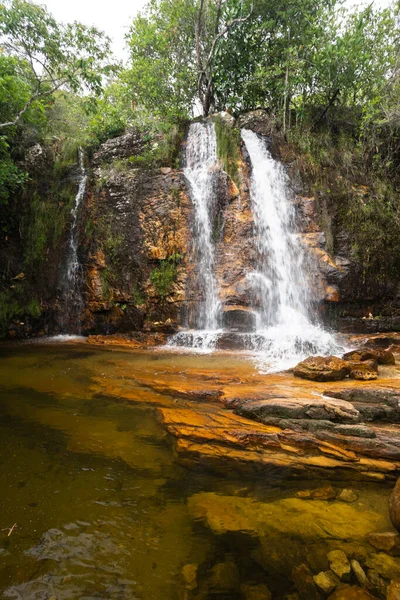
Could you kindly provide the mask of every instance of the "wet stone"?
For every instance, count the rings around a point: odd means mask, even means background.
[[[373,569],[368,569],[368,578],[372,586],[372,590],[381,596],[386,596],[387,583],[379,574],[378,572]]]
[[[228,591],[237,590],[240,584],[238,566],[232,561],[225,561],[227,562],[218,563],[213,566],[211,570],[211,576],[209,582],[211,588],[220,591]]]
[[[339,585],[340,581],[338,577],[330,570],[321,572],[313,577],[314,582],[319,589],[326,594],[330,593]]]
[[[334,356],[324,357],[316,356],[318,357],[310,357],[301,362],[293,369],[293,373],[295,376],[316,381],[337,381],[345,378],[349,374],[351,369],[347,361],[342,360]]]
[[[292,572],[292,579],[299,593],[300,600],[320,600],[321,596],[316,586],[311,572],[309,568],[305,563],[294,568]]]
[[[376,597],[372,595],[361,587],[355,586],[346,585],[342,585],[335,590],[328,598],[328,600],[376,600]]]
[[[373,533],[368,536],[368,540],[371,545],[377,549],[382,551],[389,552],[394,549],[400,549],[400,534],[393,532],[385,532],[381,533]]]
[[[351,566],[355,575],[360,586],[366,588],[370,586],[369,581],[366,575],[364,570],[360,564],[357,560],[353,559],[352,561],[351,559]]]
[[[350,503],[354,502],[358,499],[358,495],[357,494],[354,490],[345,488],[340,493],[337,497],[340,500]]]
[[[349,581],[351,572],[351,567],[348,559],[346,555],[343,551],[339,549],[340,550],[334,550],[328,553],[327,557],[330,564],[330,568],[341,580],[345,581]]]
[[[367,561],[367,566],[375,571],[385,579],[389,580],[394,579],[400,578],[400,559],[391,556],[383,552],[370,556]]]
[[[182,569],[182,576],[185,587],[188,590],[193,590],[197,588],[197,571],[198,567],[194,564],[186,564]]]
[[[272,596],[270,591],[265,584],[243,584],[240,588],[243,600],[272,600]]]
[[[377,379],[378,375],[378,363],[375,361],[349,361],[350,369],[349,377],[353,379],[366,381],[373,380]]]
[[[400,600],[400,580],[392,580],[387,589],[387,591],[386,600]]]

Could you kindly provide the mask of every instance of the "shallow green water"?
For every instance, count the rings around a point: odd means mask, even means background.
[[[78,346],[32,345],[1,346],[0,378],[0,591],[5,599],[144,599],[245,598],[243,585],[266,583],[279,599],[294,588],[289,575],[285,576],[285,569],[290,569],[302,547],[307,547],[307,532],[288,539],[269,539],[268,554],[275,554],[271,563],[260,557],[259,539],[248,532],[215,532],[188,510],[188,500],[202,492],[215,492],[225,497],[248,498],[264,502],[293,496],[297,486],[305,486],[279,480],[269,481],[264,477],[238,480],[233,474],[216,475],[202,470],[186,470],[175,462],[171,441],[158,421],[152,405],[123,402],[93,393],[93,377],[112,374],[116,363],[152,365],[156,373],[172,360],[178,370],[184,365],[214,364],[218,369],[218,358],[162,356],[152,353],[113,352]],[[365,486],[358,490],[361,509],[385,512],[388,490]],[[217,581],[216,564],[234,565],[237,580],[229,590]],[[181,576],[191,570],[193,564],[197,570],[196,588]],[[232,365],[236,359],[224,358],[224,365]]]

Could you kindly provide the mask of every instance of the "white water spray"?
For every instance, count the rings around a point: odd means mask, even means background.
[[[180,332],[171,338],[170,345],[190,347],[206,351],[214,349],[219,332],[218,325],[221,309],[221,304],[219,299],[217,282],[215,277],[213,231],[213,217],[217,195],[216,187],[218,166],[217,145],[214,123],[194,123],[190,125],[186,147],[186,165],[184,171],[185,176],[190,188],[190,192],[195,210],[195,219],[193,235],[194,245],[194,252],[197,264],[198,281],[197,283],[200,295],[200,301],[196,304],[195,330]]]
[[[277,370],[289,367],[311,354],[325,354],[335,353],[340,350],[332,335],[317,324],[311,322],[310,277],[306,263],[306,254],[295,232],[294,209],[288,195],[288,181],[287,176],[281,164],[273,159],[260,138],[253,131],[243,129],[241,134],[250,157],[252,167],[251,184],[251,198],[258,258],[255,271],[247,275],[251,283],[252,303],[257,313],[256,332],[252,334],[246,334],[246,342],[249,349],[259,352],[269,369]]]

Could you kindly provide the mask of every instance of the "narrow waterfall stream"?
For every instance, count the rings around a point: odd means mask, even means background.
[[[184,174],[189,185],[191,197],[195,208],[195,219],[193,235],[194,243],[194,253],[197,266],[197,284],[200,298],[196,305],[196,313],[194,319],[194,330],[183,331],[175,335],[170,341],[170,345],[191,347],[206,350],[214,349],[218,336],[221,307],[215,275],[214,260],[213,225],[213,214],[215,209],[218,159],[217,154],[217,143],[214,123],[194,123],[190,125],[187,142]]]
[[[65,274],[63,284],[63,297],[65,305],[65,314],[64,323],[62,324],[64,331],[67,327],[69,334],[71,331],[71,319],[79,316],[83,308],[83,301],[81,293],[81,276],[80,278],[81,267],[78,255],[78,238],[77,240],[79,209],[86,190],[87,176],[84,164],[84,154],[82,148],[79,148],[79,184],[73,207],[71,212],[72,216],[72,223],[69,236],[68,245]],[[80,333],[80,327],[79,320],[77,317],[73,333]]]
[[[276,370],[287,367],[311,354],[329,354],[337,352],[339,348],[332,335],[316,323],[313,323],[310,293],[310,279],[312,275],[307,268],[305,252],[295,232],[295,220],[294,209],[288,196],[288,183],[287,176],[281,164],[272,158],[263,141],[253,131],[242,129],[241,134],[250,157],[252,169],[250,190],[257,250],[258,255],[256,269],[248,275],[252,291],[252,304],[257,314],[256,333],[246,335],[248,347],[261,353],[267,365]]]

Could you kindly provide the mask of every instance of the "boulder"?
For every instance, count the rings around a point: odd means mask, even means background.
[[[388,553],[395,549],[400,549],[400,534],[393,532],[385,532],[381,533],[374,533],[369,535],[368,538],[369,543],[375,548],[383,551]]]
[[[400,600],[400,580],[393,580],[388,587],[387,590],[386,600]]]
[[[400,477],[397,481],[393,491],[389,499],[389,512],[391,521],[394,527],[400,532]]]
[[[349,375],[349,377],[358,380],[373,380],[377,379],[378,375],[378,364],[376,360],[355,361],[351,360],[352,361],[348,361],[351,368]]]
[[[271,600],[272,598],[271,592],[265,584],[242,584],[240,588],[243,600]]]
[[[330,570],[324,571],[313,577],[314,583],[316,584],[317,588],[321,590],[324,594],[329,594],[339,585],[340,581],[338,577]]]
[[[374,349],[365,348],[357,350],[351,351],[343,355],[343,360],[354,361],[361,361],[376,360],[380,364],[395,364],[395,358],[393,354],[390,350],[384,349]]]
[[[184,585],[187,590],[193,590],[197,588],[197,575],[198,565],[190,563],[185,565],[182,569],[182,577]]]
[[[321,596],[317,588],[310,570],[306,564],[301,564],[301,565],[294,567],[292,571],[292,578],[295,585],[298,591],[301,600],[320,600]]]
[[[255,501],[249,498],[233,496],[223,496],[209,492],[200,492],[190,497],[188,501],[189,514],[196,520],[202,520],[215,534],[220,535],[230,532],[246,532],[250,535],[271,539],[275,542],[277,538],[307,539],[308,543],[333,540],[364,540],[367,535],[388,525],[384,515],[356,508],[351,504],[332,500],[327,506],[327,501],[295,498],[288,498],[264,503]]]
[[[358,499],[358,495],[357,494],[354,490],[345,488],[340,493],[337,497],[340,500],[351,503],[357,500]]]
[[[342,585],[335,590],[328,598],[328,600],[376,600],[376,597],[371,595],[370,593],[358,586]]]
[[[293,372],[295,376],[316,381],[337,381],[345,378],[350,373],[351,368],[348,362],[333,356],[323,357],[318,356],[316,357],[310,357],[301,362],[294,368]]]
[[[342,550],[339,549],[330,551],[327,556],[330,565],[330,569],[336,574],[338,578],[344,581],[349,581],[351,572],[351,568],[350,563],[346,555]]]
[[[214,565],[211,570],[211,576],[209,582],[211,589],[220,592],[227,592],[237,590],[240,584],[238,567],[234,561],[226,561]]]
[[[391,556],[383,552],[380,552],[369,557],[366,562],[367,566],[374,570],[381,576],[385,579],[391,580],[392,579],[400,579],[400,559]]]
[[[365,572],[358,561],[354,559],[352,560],[351,561],[351,566],[354,573],[356,577],[358,582],[361,586],[365,588],[370,586],[370,584]]]

